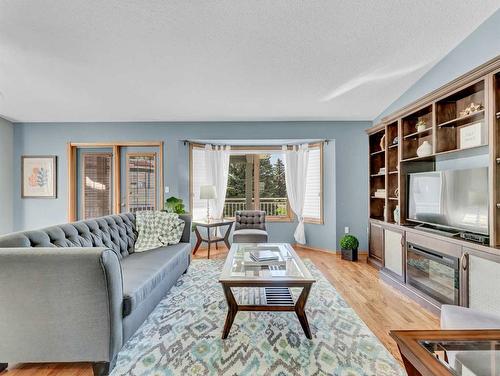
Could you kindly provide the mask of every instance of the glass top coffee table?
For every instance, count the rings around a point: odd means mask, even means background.
[[[397,343],[408,375],[473,376],[495,376],[500,375],[500,330],[437,330],[435,331],[391,331],[391,335]]]
[[[227,338],[236,315],[238,311],[291,311],[295,312],[307,338],[312,339],[311,333],[305,312],[305,307],[314,279],[292,247],[285,243],[276,243],[254,244],[239,243],[232,245],[219,280],[222,286],[228,305],[228,311],[222,336],[223,339]],[[274,254],[279,259],[266,261],[255,261],[251,254],[256,255]],[[300,295],[295,300],[290,288],[302,288]]]

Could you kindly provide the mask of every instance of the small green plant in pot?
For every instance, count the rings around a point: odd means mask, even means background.
[[[182,199],[172,196],[165,201],[165,205],[164,207],[167,212],[179,214],[186,214],[184,204]]]
[[[358,257],[358,249],[359,243],[358,239],[354,236],[349,234],[347,234],[342,237],[340,241],[341,253],[341,258],[344,260],[353,261],[357,261]]]

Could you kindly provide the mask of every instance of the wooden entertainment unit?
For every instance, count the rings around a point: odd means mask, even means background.
[[[438,312],[442,304],[456,304],[473,308],[500,310],[500,243],[500,130],[500,56],[486,63],[383,119],[381,123],[367,130],[369,142],[369,263],[380,270],[381,278],[432,310]],[[489,221],[489,244],[484,245],[417,227],[418,223],[408,221],[407,195],[408,173],[436,171],[436,165],[448,164],[476,158],[484,159],[488,165]],[[433,281],[421,283],[414,269],[425,259],[438,266],[431,271]]]

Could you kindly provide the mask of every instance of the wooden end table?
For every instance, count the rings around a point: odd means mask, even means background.
[[[217,243],[223,241],[229,250],[231,246],[229,242],[229,237],[234,220],[221,219],[219,220],[213,219],[215,220],[209,220],[193,221],[194,229],[195,233],[197,237],[197,241],[193,251],[193,256],[204,241],[208,244],[208,259],[210,258],[210,254],[211,244],[215,243],[217,250]],[[211,233],[211,228],[223,228],[226,227],[223,237],[216,237],[212,238]],[[198,227],[202,227],[207,229],[207,238],[203,238],[201,234],[198,229]]]
[[[232,245],[219,280],[222,286],[228,305],[228,311],[222,335],[223,340],[227,338],[236,315],[240,311],[288,311],[295,312],[305,334],[308,339],[312,337],[305,311],[307,301],[312,285],[315,281],[309,271],[291,246],[285,243],[274,244],[270,243],[260,244],[252,244],[238,243]],[[283,261],[266,265],[262,264],[252,263],[249,258],[249,253],[256,250],[268,250],[282,254]],[[296,302],[289,287],[296,287],[303,288]],[[234,288],[238,288],[238,292],[235,297]]]

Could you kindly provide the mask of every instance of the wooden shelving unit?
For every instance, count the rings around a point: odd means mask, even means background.
[[[487,136],[485,116],[486,113],[485,108],[486,104],[485,91],[485,79],[460,89],[437,101],[435,106],[436,110],[436,145],[435,152],[438,153],[459,150],[464,147],[460,143],[460,133],[462,129],[473,124],[479,123],[482,135],[482,140],[481,145],[487,144]],[[481,106],[481,109],[469,114],[464,115],[462,112],[468,108],[472,103]]]
[[[369,214],[370,218],[375,219],[384,218],[385,198],[376,197],[375,192],[380,189],[385,189],[386,172],[384,170],[386,166],[386,146],[385,127],[381,127],[381,128],[372,133],[369,137],[369,167],[370,171],[369,190]]]
[[[402,118],[401,122],[402,126],[402,136],[403,140],[402,145],[402,160],[417,158],[417,149],[427,140],[432,146],[433,142],[433,105],[430,104]],[[417,126],[418,122],[426,124],[426,129],[422,131],[417,131]]]
[[[410,242],[437,252],[445,252],[459,259],[460,280],[460,297],[457,304],[468,306],[471,292],[466,282],[471,272],[468,256],[472,255],[487,260],[500,260],[500,55],[498,57],[419,99],[413,103],[384,118],[381,123],[367,130],[370,141],[369,159],[370,163],[369,212],[369,252],[367,262],[380,270],[380,278],[408,294],[420,304],[439,310],[440,304],[425,293],[411,288],[406,271],[407,247]],[[477,165],[489,167],[489,244],[484,245],[452,236],[430,232],[416,226],[415,222],[408,220],[407,195],[408,176],[412,173],[441,170],[451,168],[466,168]],[[417,149],[426,141],[431,144],[431,155],[417,156]],[[395,224],[394,209],[399,205],[400,221]],[[375,197],[374,192],[381,188],[385,189],[383,197]],[[377,143],[384,135],[387,141],[383,148]],[[384,168],[381,175],[379,168]]]
[[[400,157],[399,149],[401,138],[399,132],[399,120],[386,125],[386,132],[391,148],[388,148],[386,155],[386,164],[388,172],[386,176],[386,212],[385,219],[389,222],[395,222],[394,211],[399,204],[398,194],[399,196],[399,169]]]
[[[370,148],[369,157],[370,174],[369,193],[370,211],[369,216],[372,219],[394,222],[394,210],[399,204],[399,198],[397,197],[399,190],[399,176],[400,149],[401,139],[399,129],[399,120],[386,125],[382,126],[373,130],[369,137]],[[375,196],[375,192],[380,189],[385,189],[384,197]]]
[[[406,202],[400,197],[405,197],[408,173],[433,170],[441,162],[489,154],[490,164],[490,201],[492,202],[490,212],[490,246],[500,248],[500,57],[496,69],[480,75],[474,75],[468,80],[463,78],[455,85],[449,85],[429,95],[431,99],[427,101],[421,100],[417,101],[414,107],[410,106],[384,119],[384,122],[368,130],[370,141],[370,219],[395,227],[394,209],[399,205],[401,220],[399,224],[404,225],[406,216]],[[472,125],[480,129],[480,142],[478,132],[474,134],[474,128],[469,129],[476,141],[465,144],[462,140],[465,136],[461,130]],[[424,156],[417,156],[417,149],[426,141],[432,145],[432,154]],[[374,196],[374,191],[385,188],[385,200]],[[385,148],[381,148],[379,142],[382,136],[386,138]],[[418,131],[417,124],[423,124],[427,127]],[[385,168],[382,175],[378,173],[381,167]],[[470,112],[473,103],[476,108]]]

